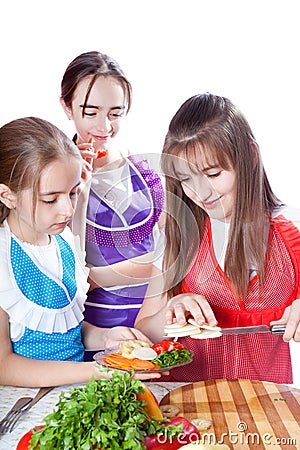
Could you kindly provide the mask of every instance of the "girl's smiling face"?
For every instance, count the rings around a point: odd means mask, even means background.
[[[94,141],[94,147],[96,150],[103,149],[109,149],[113,137],[118,133],[120,126],[122,117],[126,114],[127,105],[122,85],[113,78],[99,76],[95,81],[89,94],[86,104],[85,103],[89,86],[91,81],[91,77],[86,77],[79,83],[72,100],[72,105],[71,109],[64,106],[65,111],[69,118],[73,120],[77,133],[77,143],[88,143],[92,137]]]
[[[212,218],[222,221],[229,222],[232,214],[235,203],[236,187],[236,175],[233,169],[224,170],[217,162],[209,162],[209,160],[199,161],[198,157],[197,165],[193,165],[185,159],[186,155],[175,159],[174,166],[177,177],[181,184],[184,193],[197,205],[204,210]]]

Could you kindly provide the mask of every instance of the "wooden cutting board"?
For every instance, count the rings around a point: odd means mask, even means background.
[[[160,404],[175,404],[181,409],[179,414],[190,420],[197,418],[210,419],[213,425],[209,430],[201,432],[204,443],[226,443],[230,448],[240,450],[244,449],[255,450],[265,449],[300,450],[300,390],[292,388],[288,386],[265,382],[246,380],[209,380],[190,384],[175,389],[163,397]]]

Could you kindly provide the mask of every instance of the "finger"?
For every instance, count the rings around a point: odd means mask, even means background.
[[[81,153],[82,158],[86,161],[88,162],[92,162],[96,157],[98,155],[92,151],[86,150],[82,150]]]
[[[173,305],[174,315],[176,320],[179,324],[184,325],[186,322],[186,312],[187,310],[184,304],[179,302]]]
[[[285,331],[283,335],[283,339],[286,343],[292,339],[296,340],[294,341],[299,341],[300,337],[300,328],[299,321],[291,315],[286,323],[286,327]]]
[[[137,329],[133,328],[131,328],[132,337],[135,339],[142,340],[148,342],[150,345],[151,343],[150,339]]]
[[[150,380],[156,378],[161,378],[162,374],[162,373],[154,372],[152,373],[135,373],[133,377],[134,379],[145,380]],[[164,375],[165,373],[165,372],[163,373]],[[170,372],[166,373],[169,374],[169,373]]]

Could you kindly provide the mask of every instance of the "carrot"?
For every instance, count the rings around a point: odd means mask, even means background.
[[[142,360],[135,358],[131,360],[132,367],[137,370],[148,370],[160,368],[161,367],[155,364],[150,361],[146,360]]]
[[[145,392],[140,394],[137,394],[137,400],[141,401],[145,401],[147,403],[146,408],[148,412],[150,417],[157,420],[163,420],[163,415],[160,409],[156,398],[150,389],[143,383],[142,384],[142,385],[145,390]]]
[[[132,361],[128,359],[119,354],[115,353],[111,353],[111,354],[102,357],[102,358],[106,364],[116,367],[121,368],[128,369],[132,369],[131,362]]]
[[[138,358],[130,359],[126,358],[120,354],[116,353],[111,353],[107,355],[102,357],[103,360],[105,364],[113,366],[119,368],[137,370],[154,370],[160,368],[158,365],[154,364],[150,361],[144,360],[139,360]]]

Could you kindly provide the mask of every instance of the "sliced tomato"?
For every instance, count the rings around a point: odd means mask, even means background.
[[[162,343],[157,343],[156,344],[152,345],[152,347],[151,348],[158,354],[156,355],[160,355],[164,350],[162,345],[160,344]]]
[[[183,344],[170,340],[163,340],[160,342],[152,345],[152,350],[153,348],[158,355],[159,355],[163,352],[175,350],[175,349],[178,350],[183,349],[185,348]]]

